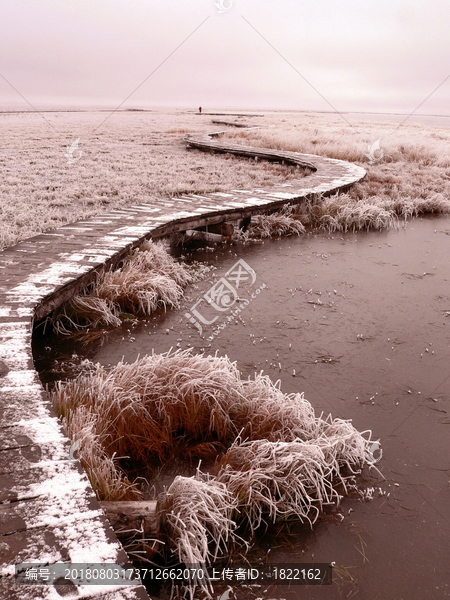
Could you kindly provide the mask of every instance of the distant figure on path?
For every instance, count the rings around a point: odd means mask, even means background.
[[[199,110],[198,108],[200,115],[202,112],[202,108],[200,105]]]

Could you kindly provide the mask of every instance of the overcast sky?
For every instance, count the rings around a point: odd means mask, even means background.
[[[450,0],[222,0],[4,0],[0,5],[0,108],[31,108],[20,95],[37,108],[80,106],[116,107],[128,97],[122,107],[159,107],[269,109],[363,111],[411,113],[423,102],[418,112],[424,114],[450,114]]]

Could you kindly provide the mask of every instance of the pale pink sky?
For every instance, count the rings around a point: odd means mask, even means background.
[[[166,107],[264,109],[363,111],[411,113],[439,86],[417,111],[423,114],[450,114],[450,1],[441,0],[239,0],[6,0],[0,4],[0,108],[30,109],[18,92],[37,108],[80,106],[115,107],[132,94],[122,107]]]

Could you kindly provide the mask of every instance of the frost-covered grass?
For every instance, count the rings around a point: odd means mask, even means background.
[[[98,364],[68,383],[58,383],[53,393],[54,406],[79,454],[99,498],[111,500],[135,496],[140,490],[126,478],[121,457],[127,457],[135,467],[158,470],[169,458],[189,456],[197,460],[216,460],[216,476],[198,470],[194,477],[177,476],[170,487],[158,498],[159,532],[166,534],[165,557],[188,563],[208,563],[225,554],[231,545],[252,537],[256,530],[279,520],[296,518],[313,524],[325,506],[339,502],[338,484],[345,492],[347,479],[360,471],[366,462],[370,432],[359,433],[349,421],[315,415],[314,409],[301,393],[285,394],[266,376],[257,373],[253,378],[243,379],[235,364],[226,357],[197,355],[188,350],[145,356],[130,364],[122,362],[108,370]]]
[[[245,242],[252,239],[264,238],[279,235],[303,234],[310,228],[317,231],[340,232],[368,230],[381,230],[396,227],[410,218],[433,214],[450,214],[450,200],[439,193],[431,194],[424,198],[411,199],[406,197],[393,200],[385,195],[355,199],[350,192],[337,194],[327,197],[320,197],[292,206],[285,206],[281,210],[268,215],[260,215],[252,218],[251,227],[244,233],[237,231],[234,239]]]
[[[391,206],[375,198],[359,200],[353,200],[349,194],[339,194],[326,198],[322,198],[299,205],[295,209],[295,213],[304,225],[309,226],[317,230],[326,230],[330,232],[340,231],[344,232],[375,229],[376,230],[388,229],[398,224],[398,215]]]
[[[183,138],[186,133],[217,131],[220,127],[211,123],[211,117],[179,111],[155,111],[150,112],[130,111],[117,112],[99,127],[108,114],[103,112],[69,113],[46,113],[49,124],[36,114],[0,114],[2,137],[0,157],[0,248],[62,224],[142,202],[160,201],[181,193],[203,193],[276,184],[298,176],[298,170],[293,167],[260,161],[256,162],[229,155],[218,155],[186,149]],[[366,179],[350,189],[350,201],[374,204],[376,199],[409,209],[411,215],[428,209],[432,198],[438,195],[443,199],[438,208],[447,212],[450,189],[450,130],[404,123],[395,133],[396,123],[356,123],[353,129],[341,117],[332,115],[267,112],[264,117],[245,120],[264,129],[227,129],[227,137],[233,142],[315,154],[347,160],[364,166],[368,172]],[[370,166],[365,155],[370,145],[380,138],[384,157]],[[68,165],[65,148],[78,138],[82,155],[78,162]]]
[[[282,182],[295,175],[296,168],[272,163],[241,159],[230,155],[222,156],[196,151],[188,151],[183,140],[185,134],[203,131],[216,131],[219,126],[211,124],[211,118],[178,111],[167,113],[161,111],[143,112],[124,111],[113,115],[96,131],[108,113],[95,111],[83,113],[45,113],[50,125],[37,114],[0,114],[0,128],[2,135],[0,158],[0,249],[46,230],[108,211],[146,202],[161,202],[173,196],[188,193],[201,193]],[[80,137],[81,158],[73,164],[67,164],[66,147]],[[75,150],[74,158],[80,154]]]
[[[138,488],[129,481],[119,465],[119,458],[108,452],[108,433],[99,429],[99,424],[96,415],[85,406],[81,406],[65,420],[66,431],[67,435],[74,443],[75,448],[92,486],[99,498],[122,500],[126,499],[131,500],[141,498]]]
[[[184,266],[172,258],[161,244],[148,241],[143,244],[124,260],[120,268],[102,272],[91,286],[75,297],[55,313],[52,320],[56,332],[63,334],[71,334],[75,330],[87,331],[101,326],[106,327],[121,326],[121,315],[148,316],[160,306],[177,308],[183,295],[183,288],[201,275],[201,270],[195,273],[193,268]]]
[[[426,214],[450,214],[450,129],[428,128],[413,124],[403,125],[395,131],[397,123],[356,123],[354,129],[338,117],[315,115],[285,115],[279,124],[273,114],[272,119],[273,128],[232,131],[227,136],[238,143],[317,155],[349,161],[364,167],[368,171],[365,179],[351,187],[347,194],[339,194],[299,206],[298,215],[303,225],[330,231],[339,231],[373,229],[385,229],[396,225],[402,220]],[[372,165],[366,156],[368,149],[377,139],[381,139],[382,157],[376,152],[376,160]]]
[[[369,121],[352,122],[352,127],[338,115],[330,115],[283,113],[271,112],[263,119],[258,119],[258,124],[269,126],[261,129],[232,129],[226,135],[235,142],[281,150],[313,154],[354,162],[372,171],[387,165],[397,165],[404,163],[416,163],[422,167],[441,167],[447,170],[450,166],[450,128],[433,128],[411,123],[405,123],[399,127],[397,122]],[[371,166],[366,156],[367,148],[380,138],[380,149],[384,155]],[[375,159],[379,158],[379,151],[375,151]]]
[[[293,212],[293,208],[287,205],[280,210],[270,214],[263,214],[252,217],[251,224],[248,230],[243,235],[237,232],[236,238],[246,240],[246,239],[259,238],[261,239],[270,237],[295,234],[299,235],[305,233],[306,229],[299,219],[292,216]]]

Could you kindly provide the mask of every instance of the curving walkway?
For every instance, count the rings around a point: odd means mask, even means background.
[[[70,456],[69,443],[60,426],[34,368],[31,341],[34,321],[45,317],[93,280],[98,272],[115,264],[144,240],[235,218],[242,218],[280,207],[287,202],[297,203],[317,194],[329,194],[345,189],[365,176],[365,170],[351,163],[304,154],[221,144],[217,134],[186,136],[187,147],[208,151],[226,152],[272,160],[282,160],[311,168],[314,172],[307,177],[276,186],[201,195],[187,195],[156,203],[129,207],[49,231],[0,252],[0,597],[12,600],[23,598],[55,599],[62,596],[54,586],[14,586],[14,564],[32,562],[43,565],[57,562],[74,563],[127,563],[127,557],[103,513],[79,463]],[[143,586],[123,587],[78,586],[78,598],[124,599],[129,600],[148,598]]]

